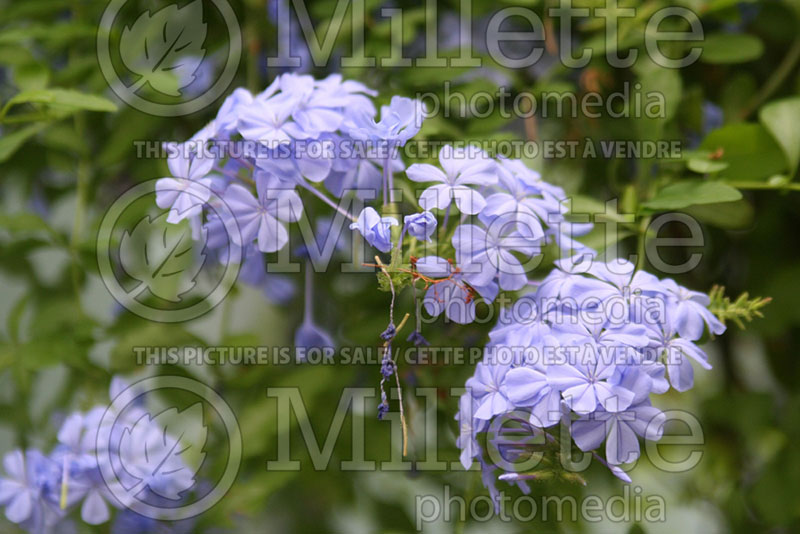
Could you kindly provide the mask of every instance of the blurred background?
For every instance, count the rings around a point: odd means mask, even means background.
[[[696,388],[677,397],[673,391],[659,398],[660,407],[677,407],[697,415],[705,435],[702,460],[691,472],[664,473],[642,461],[631,474],[644,495],[661,495],[667,503],[664,522],[543,521],[540,515],[529,523],[461,521],[426,524],[426,532],[783,532],[800,532],[800,253],[796,232],[800,223],[800,194],[795,190],[799,137],[782,137],[759,112],[772,103],[800,94],[800,4],[794,0],[741,2],[718,0],[619,2],[638,11],[620,22],[620,51],[642,50],[646,16],[665,6],[685,6],[700,16],[705,35],[699,62],[683,69],[666,69],[645,61],[623,69],[610,67],[603,54],[605,21],[595,15],[572,21],[573,43],[596,51],[587,66],[573,70],[557,62],[557,41],[545,39],[545,56],[531,68],[508,69],[492,61],[479,37],[472,44],[483,67],[409,67],[341,68],[337,58],[351,50],[352,28],[348,16],[334,42],[331,67],[313,67],[293,9],[287,25],[277,17],[281,0],[229,2],[242,28],[242,60],[228,89],[208,107],[185,116],[162,117],[144,113],[118,100],[99,68],[97,50],[98,23],[108,4],[91,0],[5,0],[0,7],[0,165],[0,451],[29,447],[52,448],[59,425],[70,411],[107,403],[110,378],[168,374],[192,376],[214,387],[234,409],[243,433],[244,460],[236,483],[224,500],[194,521],[191,532],[413,532],[415,495],[440,494],[445,483],[465,499],[485,492],[477,472],[348,472],[339,470],[339,460],[350,458],[351,425],[365,421],[367,459],[386,460],[400,445],[388,422],[376,420],[374,398],[365,413],[347,417],[327,470],[313,470],[296,418],[279,426],[274,399],[266,398],[266,387],[299,386],[319,441],[326,433],[344,387],[376,387],[380,377],[378,365],[138,366],[132,347],[151,345],[291,346],[302,317],[302,273],[266,287],[238,284],[222,303],[202,317],[180,324],[150,322],[118,306],[99,277],[95,249],[98,224],[112,202],[134,184],[168,175],[165,159],[137,157],[136,141],[184,141],[214,117],[224,97],[239,85],[260,92],[279,74],[292,70],[322,76],[335,71],[379,90],[378,104],[396,95],[444,94],[444,85],[467,96],[504,87],[511,93],[610,94],[641,83],[641,91],[660,90],[666,102],[664,118],[614,117],[603,108],[599,118],[540,111],[531,118],[461,116],[458,110],[426,120],[418,140],[571,140],[581,146],[606,140],[679,140],[687,157],[666,160],[628,158],[537,157],[525,162],[590,206],[618,197],[622,211],[632,213],[649,192],[641,184],[709,174],[744,191],[743,200],[680,208],[703,222],[704,243],[700,265],[677,281],[700,292],[720,284],[732,298],[744,292],[773,299],[760,318],[742,328],[730,321],[728,332],[707,345],[714,370],[698,373]],[[386,326],[387,294],[377,291],[374,273],[342,274],[333,269],[315,276],[315,319],[342,345],[373,345]],[[404,387],[433,387],[440,391],[436,425],[440,460],[456,461],[456,400],[448,394],[474,373],[472,365],[421,364],[399,368]],[[390,20],[379,15],[382,7],[401,8],[404,57],[425,55],[426,11],[418,2],[366,0],[366,56],[390,57]],[[230,42],[212,2],[206,2],[206,54],[188,90],[204,93],[223,67]],[[600,467],[586,473],[587,486],[545,481],[532,485],[534,495],[620,495],[622,484]],[[437,323],[423,331],[433,346],[483,346],[489,326]],[[559,21],[547,17],[548,1],[492,2],[472,1],[471,27],[480,36],[495,10],[514,5],[532,9],[557,33]],[[439,53],[458,56],[460,1],[437,2]],[[406,407],[411,433],[410,460],[425,460],[424,399],[407,394]],[[301,470],[268,472],[266,461],[276,459],[278,438],[288,432]],[[267,58],[276,54],[278,28],[291,29],[291,49],[300,67],[269,67]],[[110,34],[167,4],[132,0],[120,12]],[[337,1],[317,0],[305,4],[320,37],[334,16]],[[61,87],[100,99],[16,98],[19,94]],[[635,251],[636,236],[623,230],[619,236],[622,251]],[[178,526],[166,524],[139,527],[141,532],[178,532]],[[678,264],[698,249],[676,248],[672,260]],[[787,124],[800,124],[797,105],[784,114]],[[78,532],[112,532],[109,524],[92,529],[79,522]],[[325,214],[327,207],[305,200],[310,211]],[[664,227],[665,236],[682,237],[680,228]],[[601,7],[605,2],[578,1],[574,6]],[[142,213],[160,214],[155,205],[142,205]],[[16,532],[14,524],[3,522],[2,532]]]

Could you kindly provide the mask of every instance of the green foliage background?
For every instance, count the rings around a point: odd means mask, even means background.
[[[665,524],[553,522],[433,525],[429,531],[518,532],[793,532],[800,529],[800,304],[800,249],[797,245],[800,133],[800,5],[795,0],[736,3],[729,0],[692,0],[677,3],[650,0],[625,2],[643,16],[622,20],[621,49],[640,49],[640,61],[631,69],[611,69],[603,56],[603,20],[589,17],[574,26],[581,43],[595,50],[593,62],[577,72],[559,65],[542,74],[501,68],[483,56],[488,69],[468,77],[464,68],[405,68],[345,69],[343,73],[379,90],[382,97],[442,91],[444,81],[465,94],[497,88],[488,71],[508,77],[511,91],[613,92],[628,81],[665,94],[667,118],[537,118],[533,125],[518,119],[453,117],[427,120],[419,137],[437,140],[473,139],[602,140],[678,140],[698,143],[679,160],[563,159],[530,161],[548,180],[562,185],[586,207],[597,209],[603,200],[619,197],[621,210],[634,216],[618,235],[624,249],[633,253],[654,236],[641,234],[651,216],[664,211],[684,211],[704,222],[705,245],[699,266],[678,281],[699,291],[723,284],[731,297],[743,292],[774,297],[763,318],[740,330],[735,324],[709,347],[714,370],[700,375],[692,392],[659,398],[660,405],[690,410],[702,421],[706,439],[702,462],[689,473],[667,474],[643,464],[633,473],[636,485],[667,500]],[[350,419],[345,425],[329,470],[312,470],[295,419],[288,428],[277,426],[275,403],[264,395],[267,386],[299,386],[318,436],[326,432],[343,387],[377,385],[377,366],[137,367],[131,347],[145,345],[287,345],[300,318],[299,307],[271,307],[256,290],[241,286],[212,313],[182,326],[151,323],[117,308],[98,275],[94,249],[98,220],[117,196],[136,183],[166,175],[165,161],[136,158],[135,140],[185,140],[215,115],[219,103],[189,117],[150,117],[115,100],[98,66],[94,39],[105,2],[52,0],[0,1],[0,254],[0,452],[27,446],[52,447],[57,419],[68,411],[106,402],[110,376],[155,373],[195,376],[213,385],[234,408],[244,433],[245,459],[236,485],[221,503],[200,518],[200,525],[241,532],[407,532],[413,529],[414,494],[440,492],[444,482],[468,497],[483,492],[477,473],[339,472],[338,460],[349,458]],[[374,275],[321,275],[319,321],[347,343],[373,344],[386,324],[387,294],[376,292]],[[642,59],[645,16],[667,5],[685,5],[700,15],[706,34],[700,61],[684,70],[667,70]],[[263,89],[278,72],[266,69],[264,58],[275,45],[275,29],[267,20],[264,2],[234,2],[246,42],[236,84]],[[404,384],[439,388],[438,432],[441,459],[455,460],[455,402],[445,394],[472,374],[471,366],[422,365],[400,369]],[[534,494],[619,494],[621,485],[600,468],[591,470],[586,488],[556,481],[534,484]],[[438,324],[425,330],[433,344],[482,345],[486,328]],[[394,446],[388,424],[366,413],[367,458],[381,461]],[[265,460],[276,458],[277,437],[291,433],[294,452],[305,468],[296,472],[267,472]],[[367,55],[389,56],[389,21],[370,15],[366,35]],[[404,10],[405,42],[418,41],[424,29],[425,10],[414,2],[397,2]],[[423,460],[422,402],[409,399],[407,408],[412,430],[411,458]],[[724,125],[704,132],[702,107],[708,101],[722,108]],[[337,2],[324,0],[308,5],[318,28],[325,28]],[[475,19],[513,3],[481,1],[472,6]],[[211,49],[225,38],[223,27],[209,27]],[[670,259],[677,264],[698,250],[677,248]],[[347,50],[351,30],[346,22],[336,44]],[[130,16],[159,4],[133,1]],[[459,10],[455,0],[438,3],[440,13]],[[521,1],[541,15],[548,2]],[[368,0],[368,14],[381,4]],[[575,2],[593,8],[601,3]]]

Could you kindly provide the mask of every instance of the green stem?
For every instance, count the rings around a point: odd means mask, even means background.
[[[648,216],[642,219],[640,223],[638,236],[637,249],[637,262],[636,266],[637,270],[643,270],[646,264],[646,242],[648,229],[652,218]]]
[[[78,157],[76,179],[76,200],[72,231],[69,246],[73,264],[71,270],[73,287],[79,311],[81,309],[80,302],[80,246],[82,241],[85,216],[88,197],[88,188],[91,176],[91,170],[87,152],[83,149]],[[85,132],[85,117],[83,113],[77,113],[74,118],[74,126],[76,137],[80,139],[86,139]]]
[[[738,189],[749,190],[773,190],[778,191],[783,190],[800,191],[800,183],[790,183],[772,184],[768,182],[726,182],[726,184]]]

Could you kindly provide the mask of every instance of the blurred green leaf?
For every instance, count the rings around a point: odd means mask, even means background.
[[[0,213],[0,228],[13,232],[53,231],[49,225],[40,217],[34,213],[24,212],[23,213],[9,214]]]
[[[800,162],[800,96],[769,103],[762,108],[759,114],[760,121],[772,135],[783,150],[789,165],[789,176],[793,177]]]
[[[0,139],[0,162],[6,161],[29,139],[38,133],[46,126],[46,123],[35,123],[9,134],[4,134]]]
[[[701,61],[714,64],[728,64],[748,62],[760,58],[764,51],[763,42],[757,37],[749,34],[731,33],[715,33],[706,36],[702,44],[702,53],[700,57]]]
[[[738,190],[721,182],[695,180],[678,182],[667,186],[659,191],[651,200],[643,203],[643,207],[653,210],[665,210],[678,209],[700,204],[711,204],[738,200],[743,197]]]
[[[746,200],[742,199],[737,201],[708,204],[700,204],[688,207],[682,211],[703,222],[720,228],[729,229],[744,229],[752,226],[754,219],[754,210]]]
[[[728,167],[719,173],[719,177],[732,181],[762,180],[785,170],[786,164],[784,156],[780,147],[765,128],[759,124],[739,123],[727,125],[711,132],[702,142],[701,148],[710,152],[721,152],[718,161],[729,163]]]
[[[50,43],[54,45],[62,45],[71,41],[83,39],[92,39],[96,38],[98,29],[95,25],[71,23],[66,23],[43,25],[31,25],[1,30],[0,33],[0,44],[18,44],[28,42],[33,39],[52,42]]]
[[[47,67],[40,63],[35,62],[31,62],[20,65],[14,69],[13,74],[14,81],[18,88],[22,90],[34,90],[46,88],[50,78],[50,72]]]
[[[61,106],[71,109],[104,112],[114,112],[118,110],[116,104],[102,96],[87,94],[71,89],[53,88],[49,89],[27,90],[16,95],[7,102],[0,111],[0,118],[4,117],[12,106],[25,103],[44,104],[51,106]]]
[[[687,162],[687,167],[694,172],[704,174],[717,173],[727,168],[729,164],[725,162],[710,160],[711,159],[692,158]]]

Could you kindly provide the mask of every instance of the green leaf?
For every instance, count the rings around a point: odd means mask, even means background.
[[[725,229],[746,229],[752,226],[754,218],[754,209],[746,200],[742,199],[737,201],[711,204],[693,205],[682,211],[704,223]]]
[[[30,90],[19,93],[10,99],[0,111],[0,118],[6,115],[7,111],[14,105],[26,103],[44,104],[50,106],[65,107],[71,109],[104,112],[115,112],[118,108],[113,102],[101,96],[86,94],[74,90],[55,88],[48,89]]]
[[[760,110],[759,117],[760,121],[771,134],[783,150],[789,165],[789,175],[794,176],[800,162],[800,97],[794,97],[768,103]]]
[[[56,337],[32,340],[13,349],[13,358],[16,362],[20,362],[26,369],[37,370],[62,364],[77,368],[84,368],[88,365],[87,352],[87,347],[78,343],[67,335]]]
[[[642,203],[643,207],[653,210],[668,210],[685,208],[691,206],[696,205],[735,201],[741,199],[742,195],[737,189],[720,182],[695,180],[679,182],[669,185],[659,191],[652,200]]]
[[[711,132],[703,141],[700,148],[710,152],[722,151],[717,161],[726,162],[730,166],[719,173],[719,177],[731,181],[758,181],[780,173],[786,169],[786,163],[785,158],[780,147],[766,129],[760,124],[739,123],[727,125]]]
[[[0,162],[4,162],[12,156],[27,140],[35,135],[45,127],[47,123],[35,123],[9,134],[3,135],[0,139]]]
[[[14,305],[7,319],[7,328],[11,341],[15,344],[19,342],[20,326],[23,314],[26,310],[27,305],[30,300],[30,294],[25,294]]]
[[[651,117],[650,120],[670,120],[676,115],[683,93],[683,81],[677,70],[662,67],[651,61],[638,61],[634,69],[642,86],[641,91],[642,97],[645,102],[650,101],[645,95],[653,95],[658,94],[663,97],[664,109],[657,112],[663,112],[664,119]],[[626,105],[630,108],[634,105],[629,101]],[[645,122],[641,118],[635,123]],[[654,114],[657,108],[653,106]]]
[[[4,64],[10,66],[15,66],[22,65],[36,61],[30,51],[24,47],[12,45],[0,45],[0,64]]]
[[[731,64],[748,62],[757,59],[763,54],[764,48],[763,42],[756,36],[745,34],[715,33],[707,36],[702,44],[702,53],[700,57],[701,61],[714,64]]]
[[[50,227],[42,218],[35,214],[27,213],[7,214],[0,214],[0,228],[16,233],[22,232],[51,231]]]
[[[631,223],[632,221],[626,218],[624,214],[606,209],[606,203],[592,197],[577,194],[569,196],[572,201],[570,214],[585,215],[589,215],[592,221],[601,222],[605,222],[610,221],[620,223]]]
[[[729,165],[729,163],[707,159],[693,158],[688,161],[687,167],[694,172],[705,174],[716,173],[726,169]]]
[[[42,24],[11,28],[0,31],[0,44],[14,44],[29,43],[33,39],[38,39],[53,45],[65,44],[71,41],[85,39],[91,39],[96,38],[97,32],[97,26],[89,24],[66,22],[67,23],[52,24],[46,25]]]
[[[21,65],[15,68],[13,72],[14,81],[17,87],[22,90],[38,90],[46,87],[50,79],[50,73],[48,68],[44,64],[33,62],[29,62]]]
[[[69,8],[70,4],[69,0],[27,0],[22,2],[4,5],[1,13],[0,11],[0,21],[5,22],[33,16],[44,16],[57,13],[58,11]]]

